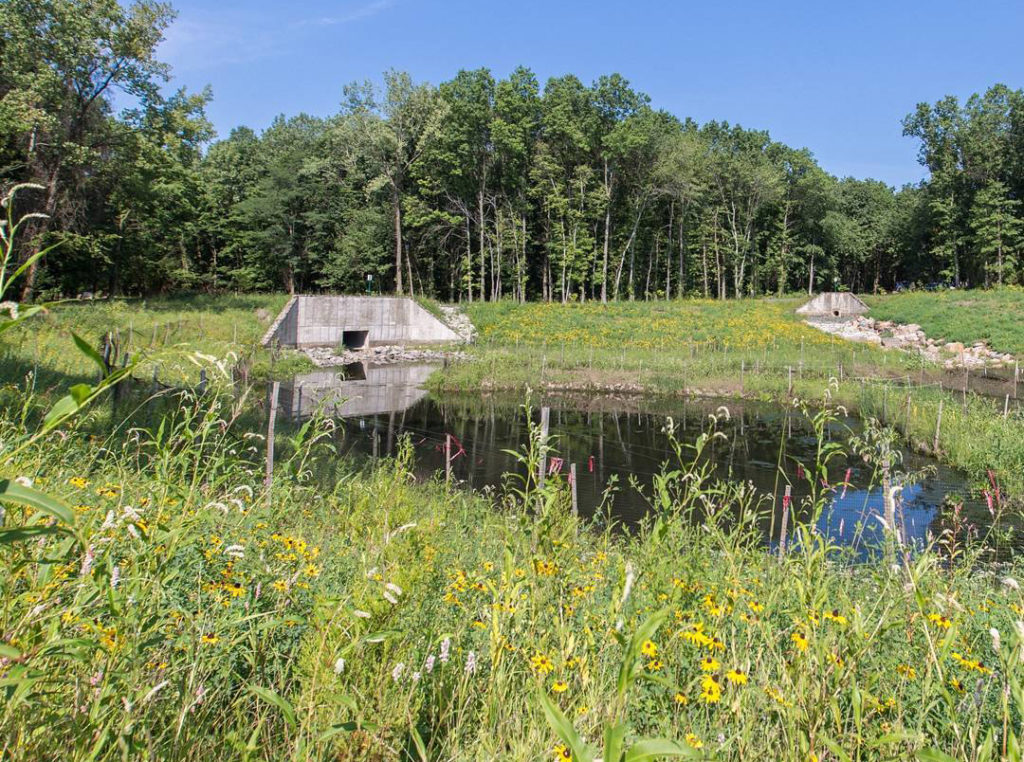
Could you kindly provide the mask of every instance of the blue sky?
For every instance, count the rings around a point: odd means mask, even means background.
[[[533,69],[543,84],[547,77],[572,72],[588,83],[603,73],[619,72],[652,98],[653,106],[703,122],[715,118],[769,131],[776,140],[812,150],[825,169],[839,176],[875,177],[894,185],[920,180],[925,173],[916,160],[917,142],[901,135],[900,119],[920,101],[932,102],[949,93],[963,97],[999,82],[1020,88],[1024,79],[1024,59],[1019,48],[1024,26],[1024,2],[780,2],[652,2],[648,0],[569,2],[526,0],[501,3],[425,0],[313,0],[307,3],[260,0],[176,0],[178,17],[159,53],[174,69],[174,85],[197,89],[211,84],[215,98],[208,111],[221,137],[241,123],[262,130],[278,113],[327,115],[336,112],[345,82],[378,78],[392,66],[435,84],[466,68],[488,67],[500,78],[521,63]]]

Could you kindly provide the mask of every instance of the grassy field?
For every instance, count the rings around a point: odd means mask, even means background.
[[[968,344],[985,339],[997,350],[1024,358],[1024,288],[1004,288],[997,290],[914,292],[867,298],[873,317],[905,323],[918,323],[928,336]]]
[[[122,358],[127,354],[140,363],[134,375],[149,380],[157,368],[162,383],[172,386],[197,384],[200,368],[207,369],[212,382],[224,376],[239,358],[250,358],[255,374],[269,374],[269,353],[257,351],[258,341],[289,297],[282,295],[213,296],[203,295],[169,298],[60,303],[26,325],[13,329],[0,337],[0,381],[21,385],[29,372],[36,373],[35,388],[47,389],[96,378],[96,368],[86,355],[69,350],[72,331],[99,350],[107,333],[112,334],[121,347]],[[284,362],[304,369],[308,364],[296,362],[294,353],[284,355]]]
[[[590,393],[723,396],[785,401],[794,397],[815,400],[830,383],[832,399],[855,413],[877,417],[899,429],[912,444],[964,470],[980,485],[987,482],[990,468],[1017,495],[1024,491],[1024,420],[1014,400],[1006,412],[1004,400],[950,392],[950,378],[915,355],[841,340],[805,325],[793,312],[802,300],[705,301],[573,305],[547,304],[476,304],[467,309],[481,335],[467,362],[455,364],[431,381],[437,390],[447,392],[551,390]],[[939,404],[943,406],[942,426],[938,426]]]
[[[903,758],[992,760],[1018,743],[1024,673],[1024,603],[1016,564],[985,574],[963,544],[969,533],[954,520],[938,545],[911,559],[854,565],[797,526],[792,551],[782,561],[761,549],[755,529],[759,498],[741,485],[710,481],[697,453],[684,453],[655,505],[656,519],[632,536],[582,525],[569,513],[565,482],[553,477],[541,491],[524,482],[493,501],[433,484],[415,486],[403,458],[366,471],[337,470],[329,481],[310,481],[308,463],[331,455],[326,421],[285,453],[273,490],[263,490],[259,441],[229,425],[231,399],[184,401],[159,429],[104,441],[81,435],[78,425],[3,460],[4,473],[24,477],[74,508],[56,524],[31,508],[8,506],[0,564],[0,679],[7,695],[0,712],[0,755],[11,760],[460,759],[561,760],[666,758],[818,760]],[[18,442],[29,434],[14,417],[0,416],[0,442]],[[522,472],[532,473],[535,459],[526,453]],[[813,516],[821,502],[800,507]]]

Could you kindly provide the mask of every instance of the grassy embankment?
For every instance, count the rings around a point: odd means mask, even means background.
[[[871,307],[871,315],[880,319],[919,324],[929,337],[968,344],[981,340],[988,341],[993,348],[1024,359],[1024,288],[1005,288],[991,291],[959,291],[913,292],[866,298]]]
[[[943,391],[937,385],[944,375],[917,355],[839,340],[803,324],[793,312],[802,300],[698,301],[602,305],[514,304],[477,304],[467,309],[481,335],[468,363],[455,364],[433,382],[442,391],[537,389],[673,395],[697,394],[783,400],[793,397],[817,399],[830,378],[842,379],[832,398],[860,415],[873,416],[895,426],[919,449],[933,451],[941,402],[942,414],[937,453],[950,464],[964,469],[981,484],[992,468],[1013,493],[1024,492],[1024,422],[1015,403],[1005,419],[1003,401]]]
[[[262,490],[261,441],[231,423],[233,399],[209,397],[184,402],[161,427],[103,441],[83,435],[85,421],[11,454],[30,433],[11,412],[0,415],[0,477],[21,476],[75,508],[56,525],[27,507],[8,506],[3,529],[25,526],[21,536],[5,532],[0,560],[0,682],[7,694],[0,712],[0,757],[13,760],[460,759],[621,759],[593,748],[620,739],[640,759],[642,737],[672,739],[654,748],[699,759],[865,759],[897,758],[993,760],[1018,743],[1022,710],[1024,598],[1016,582],[1024,567],[979,574],[957,531],[912,561],[852,566],[808,536],[782,561],[761,549],[755,523],[758,499],[742,486],[713,482],[685,456],[656,501],[658,520],[634,536],[584,529],[570,513],[565,485],[557,476],[539,493],[530,484],[495,503],[436,484],[415,485],[401,459],[362,473],[340,471],[330,483],[309,480],[310,463],[320,457],[338,465],[315,428],[281,460],[272,492]]]
[[[133,375],[149,381],[158,367],[160,382],[170,386],[197,384],[200,368],[206,368],[212,384],[226,376],[239,358],[248,358],[255,376],[270,375],[271,354],[256,347],[272,319],[287,301],[287,295],[206,296],[60,303],[27,325],[13,329],[0,337],[0,382],[22,384],[29,373],[36,371],[35,387],[38,392],[96,378],[96,368],[88,358],[70,348],[71,330],[99,350],[105,334],[112,333],[120,345],[122,358],[127,354],[140,363]],[[296,353],[285,352],[275,359],[274,374],[285,374],[309,367],[306,359]]]

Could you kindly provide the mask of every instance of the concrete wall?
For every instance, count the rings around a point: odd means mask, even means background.
[[[348,381],[342,379],[342,369],[324,370],[296,376],[291,383],[281,387],[280,408],[285,416],[291,419],[301,420],[311,416],[321,404],[327,413],[334,416],[368,416],[377,414],[404,411],[428,394],[422,386],[430,375],[441,366],[434,364],[399,365],[367,366],[364,379]]]
[[[368,331],[368,345],[434,343],[461,341],[458,335],[412,299],[399,297],[309,296],[296,296],[286,306],[264,338],[265,345],[276,339],[282,346],[311,347],[340,345],[344,331]]]
[[[869,309],[865,303],[853,294],[846,292],[827,292],[818,295],[796,310],[797,314],[840,317],[857,315],[866,313]]]

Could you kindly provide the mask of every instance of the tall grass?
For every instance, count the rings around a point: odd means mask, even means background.
[[[3,757],[13,759],[538,759],[644,754],[743,759],[890,758],[929,752],[932,758],[992,759],[1015,743],[1020,721],[1022,598],[1017,565],[979,571],[973,555],[950,563],[956,525],[924,553],[853,566],[808,525],[797,525],[789,554],[781,559],[760,546],[756,524],[766,501],[745,485],[715,480],[701,449],[717,435],[714,418],[694,450],[681,444],[652,497],[653,517],[633,535],[588,527],[570,513],[567,485],[558,475],[536,485],[537,440],[524,450],[505,491],[492,500],[411,478],[408,454],[357,472],[344,467],[328,482],[312,480],[310,462],[333,459],[331,430],[320,423],[287,448],[272,490],[262,489],[262,439],[237,426],[237,401],[209,395],[182,399],[178,410],[153,427],[101,440],[82,435],[87,421],[22,451],[10,468],[74,505],[74,537],[50,536],[6,545],[0,560]],[[797,515],[817,515],[831,495],[819,485]],[[3,442],[24,434],[20,420],[5,414],[0,425]],[[32,510],[10,506],[4,522],[33,525]],[[819,470],[806,463],[805,478],[816,482]],[[827,404],[820,425],[835,421]]]

